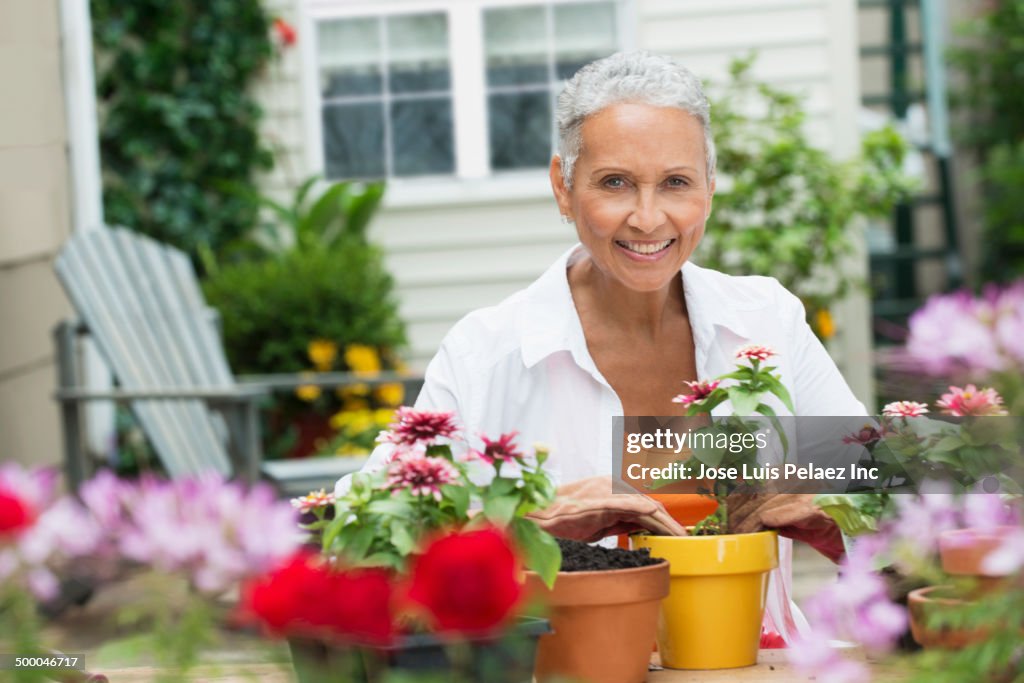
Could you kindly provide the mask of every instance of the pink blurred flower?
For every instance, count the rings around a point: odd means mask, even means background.
[[[1002,416],[1007,414],[1002,405],[1003,401],[1001,396],[992,388],[979,389],[973,384],[969,384],[964,388],[953,386],[949,387],[950,392],[942,395],[936,405],[946,414],[956,416]]]
[[[900,401],[890,403],[884,406],[882,412],[883,416],[892,417],[918,417],[926,414],[929,412],[926,404],[913,401]]]
[[[967,292],[958,292],[953,294],[932,296],[923,306],[910,316],[908,323],[907,351],[929,374],[938,375],[947,374],[958,369],[965,369],[970,372],[987,372],[1003,369],[1006,364],[997,347],[992,329],[984,317],[985,308]]]
[[[678,395],[672,399],[672,403],[678,403],[687,406],[705,399],[720,385],[720,380],[700,380],[698,381],[687,381],[683,382],[690,388],[690,393]]]
[[[327,507],[334,504],[335,500],[334,492],[328,493],[323,489],[317,491],[313,491],[304,496],[293,498],[291,500],[291,505],[302,513],[307,513],[322,507]]]
[[[736,360],[764,361],[773,356],[777,355],[775,351],[767,346],[755,344],[750,344],[738,348],[735,353]]]
[[[387,486],[393,490],[409,490],[414,496],[433,497],[437,502],[441,500],[440,486],[458,481],[459,473],[455,466],[445,458],[429,456],[417,451],[408,451],[396,455],[388,466]]]
[[[438,443],[440,439],[449,439],[458,436],[458,429],[455,422],[454,413],[450,412],[437,412],[404,407],[400,407],[396,412],[396,421],[389,425],[390,430],[381,434],[378,438],[378,442],[405,445],[422,444],[428,446]]]
[[[1024,569],[1024,528],[1018,528],[1015,532],[1007,535],[999,548],[986,556],[981,567],[990,576],[1008,576],[1013,575]]]
[[[510,463],[522,459],[523,455],[516,447],[512,440],[519,434],[514,431],[509,433],[502,434],[497,440],[492,440],[485,436],[481,435],[484,446],[484,450],[472,450],[471,455],[479,458],[492,465],[496,463]]]
[[[866,683],[871,680],[870,672],[864,664],[844,658],[840,650],[833,646],[829,638],[817,629],[799,637],[787,651],[787,658],[800,673],[811,678],[819,683]]]

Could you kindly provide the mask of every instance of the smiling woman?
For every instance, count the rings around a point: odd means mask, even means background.
[[[454,412],[468,434],[519,432],[520,443],[545,442],[552,453],[544,467],[563,485],[604,476],[602,496],[594,496],[591,507],[609,504],[614,453],[612,416],[683,416],[686,404],[671,401],[685,382],[710,378],[732,371],[735,348],[754,342],[770,346],[778,352],[777,371],[790,392],[797,415],[864,415],[864,410],[809,327],[800,301],[770,277],[733,277],[697,266],[689,260],[701,239],[712,208],[716,161],[708,103],[698,79],[674,59],[643,52],[619,53],[584,66],[570,80],[557,100],[558,152],[549,164],[553,193],[565,220],[574,223],[580,240],[529,287],[497,305],[470,313],[450,331],[428,369],[416,407]],[[784,535],[800,528],[800,515],[815,514],[810,504],[784,508],[797,512],[765,516]],[[652,528],[658,513],[631,517],[609,528]],[[776,614],[786,615],[782,576],[774,583]],[[383,445],[371,457],[368,468],[380,468],[394,449]],[[713,413],[732,414],[732,406],[725,401]],[[779,401],[771,406],[779,416],[790,413]],[[799,445],[799,430],[788,441]]]

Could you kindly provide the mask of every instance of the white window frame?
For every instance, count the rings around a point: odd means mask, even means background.
[[[301,67],[307,168],[322,175],[325,170],[316,22],[323,20],[443,12],[447,14],[449,37],[460,35],[457,53],[449,43],[454,134],[455,175],[389,179],[384,206],[397,207],[492,202],[548,197],[551,191],[546,169],[515,170],[491,172],[483,41],[483,11],[489,8],[540,5],[549,6],[587,2],[591,0],[389,0],[303,0],[300,8],[301,50]],[[633,0],[609,0],[615,4],[620,50],[636,49],[636,14]]]

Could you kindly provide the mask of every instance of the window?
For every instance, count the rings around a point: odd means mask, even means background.
[[[312,9],[316,28],[320,136],[324,172],[329,179],[442,177],[479,178],[504,172],[547,168],[554,139],[553,114],[555,98],[565,80],[584,64],[622,48],[618,0],[566,0],[544,3],[509,0],[467,0],[399,5],[410,10],[384,13],[338,1],[316,0]]]

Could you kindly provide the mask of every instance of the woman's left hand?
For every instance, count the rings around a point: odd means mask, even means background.
[[[834,562],[838,562],[845,551],[840,531],[833,519],[814,504],[812,494],[759,494],[733,493],[727,499],[729,527],[731,533],[750,533],[767,529],[777,530],[780,535],[807,543]]]

